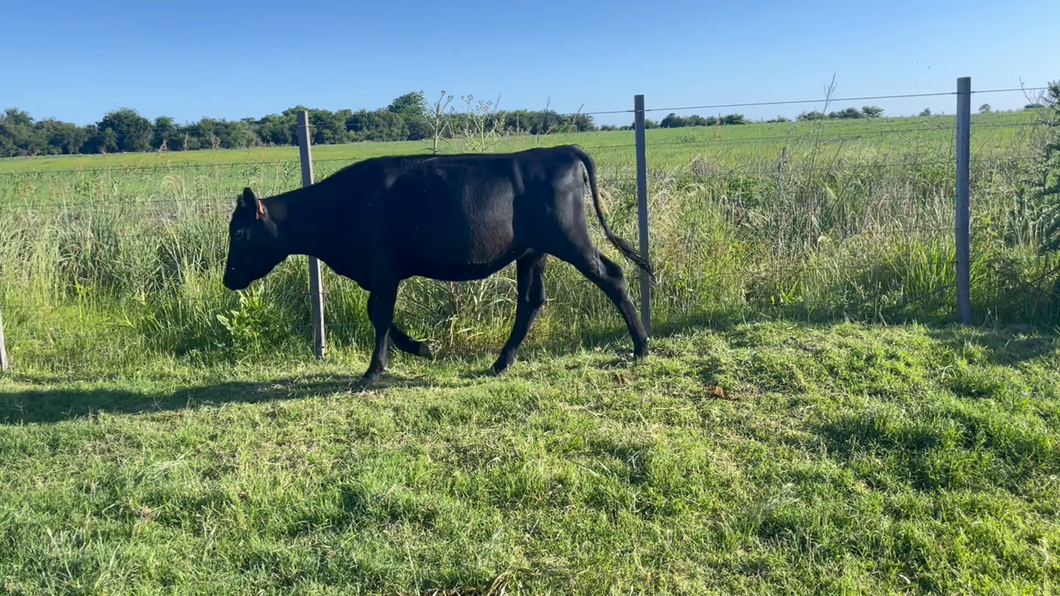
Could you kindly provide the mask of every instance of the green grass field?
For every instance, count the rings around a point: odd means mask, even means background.
[[[1057,559],[1060,458],[1060,304],[1051,292],[1056,260],[1037,255],[1043,208],[1023,199],[1040,133],[1030,112],[972,117],[972,328],[955,328],[953,117],[939,117],[648,131],[652,256],[659,278],[653,289],[653,357],[635,364],[622,322],[604,295],[565,264],[552,261],[545,275],[549,300],[508,377],[482,377],[506,338],[514,312],[514,271],[465,285],[409,279],[399,297],[396,320],[432,345],[441,360],[430,364],[397,354],[377,390],[360,396],[349,392],[366,365],[372,340],[363,291],[326,270],[329,360],[313,361],[305,257],[291,259],[245,293],[227,292],[220,283],[231,208],[244,185],[265,196],[300,185],[295,148],[0,160],[0,308],[14,370],[0,378],[0,594],[351,594],[1052,593],[1060,577]],[[453,140],[445,151],[502,150],[575,142],[597,160],[610,227],[633,242],[637,237],[632,132]],[[367,156],[424,151],[422,142],[314,147],[316,178]],[[589,222],[600,249],[622,262]]]
[[[345,594],[630,594],[845,593],[1050,594],[1060,581],[1058,509],[1060,505],[1060,358],[1057,338],[1018,329],[960,330],[919,326],[823,325],[768,323],[691,329],[657,341],[651,359],[631,365],[626,342],[569,350],[529,349],[507,378],[482,378],[492,353],[426,364],[399,355],[379,389],[363,396],[348,393],[366,361],[364,352],[342,353],[327,365],[292,356],[202,367],[161,359],[124,374],[27,374],[0,382],[0,588],[4,593]]]

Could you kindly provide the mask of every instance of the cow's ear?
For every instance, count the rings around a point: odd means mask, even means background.
[[[250,188],[244,188],[243,192],[238,203],[240,207],[248,210],[259,211],[259,202],[253,192]]]

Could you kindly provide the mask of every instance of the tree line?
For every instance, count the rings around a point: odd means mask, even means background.
[[[36,120],[27,112],[11,107],[0,114],[0,157],[158,151],[184,151],[206,149],[237,149],[258,146],[289,146],[298,144],[297,114],[305,109],[309,114],[312,144],[335,144],[364,141],[412,141],[455,137],[485,130],[501,135],[523,134],[538,135],[572,132],[628,130],[634,126],[597,125],[589,114],[560,114],[552,109],[497,111],[491,102],[480,102],[476,109],[466,97],[469,111],[459,112],[449,107],[453,96],[434,103],[428,102],[422,92],[412,92],[394,99],[386,108],[334,111],[297,106],[259,118],[232,120],[205,117],[195,123],[179,124],[171,117],[161,116],[151,121],[128,107],[109,112],[98,122],[84,126],[52,119]],[[669,128],[750,124],[743,114],[706,116],[670,113],[660,121],[646,119],[646,128]],[[885,110],[876,106],[865,106],[859,109],[852,107],[830,112],[806,111],[795,118],[799,121],[838,119],[880,118]],[[786,117],[779,116],[766,122],[790,122]],[[985,104],[979,111],[990,111]],[[926,109],[921,116],[931,115]]]
[[[205,117],[195,123],[179,124],[172,117],[162,116],[149,120],[130,107],[107,112],[99,122],[83,126],[54,119],[35,120],[28,112],[10,107],[0,114],[0,157],[159,151],[184,151],[206,149],[237,149],[258,146],[289,146],[298,144],[297,114],[305,109],[309,115],[312,144],[334,144],[365,141],[410,141],[455,137],[479,129],[505,135],[518,134],[541,135],[556,133],[633,129],[633,125],[620,126],[598,126],[589,114],[560,114],[553,110],[471,110],[465,113],[427,102],[422,92],[403,94],[385,108],[335,111],[294,106],[278,114],[235,120]],[[672,114],[660,122],[646,120],[647,128],[745,124],[747,119],[738,114],[718,118],[693,116],[683,118]]]
[[[860,110],[854,107],[849,107],[842,110],[825,113],[817,110],[809,111],[805,111],[799,114],[796,119],[799,121],[812,121],[828,119],[869,119],[882,117],[884,109],[877,106],[864,106]],[[786,121],[782,119],[776,121]]]
[[[206,149],[235,149],[258,146],[298,145],[297,114],[305,109],[309,115],[311,141],[315,144],[333,144],[363,141],[382,141],[421,140],[437,136],[452,138],[469,129],[474,115],[454,111],[432,115],[422,93],[410,93],[397,97],[387,108],[334,111],[297,106],[259,118],[232,120],[205,117],[195,123],[179,124],[171,117],[161,116],[151,121],[129,107],[107,112],[99,122],[83,126],[53,119],[35,120],[28,112],[10,107],[0,114],[0,157],[44,155],[160,151],[182,151]],[[582,114],[564,115],[547,109],[538,111],[520,110],[491,112],[483,116],[489,126],[505,133],[538,135],[559,132],[577,132],[598,130],[591,116]]]

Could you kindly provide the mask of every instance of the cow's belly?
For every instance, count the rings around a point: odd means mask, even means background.
[[[458,169],[430,178],[431,192],[416,192],[416,188],[402,189],[394,195],[391,205],[402,206],[390,209],[386,241],[394,243],[401,268],[406,275],[450,281],[464,281],[488,277],[518,258],[526,248],[517,241],[514,225],[516,197],[510,180],[494,177],[480,180]]]
[[[406,274],[448,281],[463,281],[483,278],[496,273],[521,255],[526,249],[517,244],[512,224],[511,210],[498,209],[477,211],[466,217],[458,208],[438,213],[432,221],[420,221],[403,237],[402,260]]]
[[[513,247],[488,259],[454,259],[438,258],[444,255],[435,255],[425,254],[416,259],[409,271],[410,275],[446,281],[466,281],[486,278],[499,271],[522,255],[525,251]]]

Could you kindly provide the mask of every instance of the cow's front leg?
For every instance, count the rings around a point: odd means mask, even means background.
[[[358,389],[362,391],[366,390],[376,381],[386,368],[388,353],[388,336],[392,325],[393,315],[397,294],[397,284],[375,284],[369,297],[370,305],[370,319],[375,330],[375,345],[370,364],[359,383]]]

